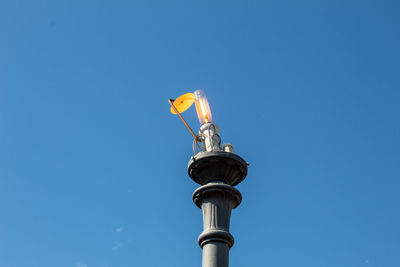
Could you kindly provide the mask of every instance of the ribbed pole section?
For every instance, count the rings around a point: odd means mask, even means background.
[[[233,187],[243,181],[247,174],[247,168],[248,164],[240,157],[234,153],[222,151],[214,151],[210,152],[201,152],[192,157],[188,165],[188,174],[195,182],[201,185],[193,194],[193,202],[202,210],[203,218],[203,231],[198,238],[198,242],[202,250],[202,267],[229,267],[229,251],[234,243],[234,239],[229,230],[231,211],[241,203],[242,197],[240,192]]]
[[[202,209],[203,217],[203,231],[198,238],[198,242],[202,250],[202,267],[229,267],[229,249],[234,245],[234,239],[229,230],[231,210],[240,204],[241,200],[241,195],[239,191],[231,186],[222,182],[211,182],[195,190],[193,196],[193,200],[196,205]]]

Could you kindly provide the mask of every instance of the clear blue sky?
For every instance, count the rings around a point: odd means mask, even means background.
[[[161,266],[184,267],[201,265],[201,251],[196,241],[202,227],[201,211],[192,203],[191,194],[198,186],[187,176],[186,167],[192,153],[192,139],[178,118],[170,114],[167,99],[201,88],[206,92],[216,124],[220,125],[223,142],[232,142],[238,154],[251,163],[248,178],[238,186],[243,195],[243,203],[233,212],[231,230],[237,242],[231,251],[231,266],[316,267],[399,267],[400,260],[400,1],[177,1],[5,0],[0,4],[0,267],[104,267]],[[196,131],[199,126],[193,107],[183,114]]]

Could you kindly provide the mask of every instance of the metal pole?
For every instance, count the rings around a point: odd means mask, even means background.
[[[247,163],[241,158],[234,153],[219,151],[212,152],[202,152],[191,158],[189,162],[188,169],[189,176],[196,182],[202,185],[193,194],[193,201],[198,207],[202,209],[203,219],[203,231],[198,238],[198,242],[202,250],[202,267],[229,267],[229,251],[234,243],[234,239],[229,230],[231,211],[240,204],[242,197],[239,191],[232,186],[241,182],[247,175]]]
[[[238,206],[241,201],[241,195],[239,191],[231,186],[221,181],[214,181],[216,182],[211,182],[197,189],[193,195],[194,202],[202,209],[203,217],[203,231],[198,238],[198,242],[202,250],[202,267],[229,267],[229,249],[233,246],[234,240],[233,236],[229,232],[230,217],[232,209]]]

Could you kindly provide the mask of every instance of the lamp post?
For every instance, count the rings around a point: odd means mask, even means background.
[[[234,239],[229,230],[231,211],[241,203],[242,198],[241,194],[234,186],[243,181],[247,174],[248,163],[235,153],[232,145],[228,143],[221,146],[221,139],[219,135],[219,127],[213,123],[211,112],[207,100],[203,91],[197,90],[194,95],[194,100],[198,117],[201,124],[199,133],[195,138],[194,142],[201,141],[200,152],[194,144],[195,155],[192,156],[188,164],[188,174],[195,182],[201,185],[193,194],[193,202],[202,210],[203,218],[203,231],[198,238],[198,242],[202,250],[202,267],[229,267],[229,251],[234,243]],[[179,114],[177,108],[171,103],[172,108]],[[184,122],[191,132],[193,132],[188,126],[186,122]]]

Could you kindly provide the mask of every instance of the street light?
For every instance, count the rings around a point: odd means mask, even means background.
[[[204,92],[201,90],[197,90],[194,92],[195,100],[195,104],[197,113],[200,123],[201,124],[208,123],[212,123],[212,117],[210,108],[206,97]]]
[[[181,96],[175,100],[173,99],[168,100],[171,106],[171,112],[178,115],[190,132],[194,138],[194,156],[192,156],[188,164],[188,173],[192,180],[201,185],[193,194],[193,202],[203,211],[203,231],[198,238],[198,242],[202,250],[202,267],[229,267],[229,249],[234,245],[234,239],[229,230],[231,211],[239,205],[242,198],[241,194],[237,189],[233,187],[243,181],[247,174],[248,163],[234,153],[233,146],[229,143],[221,146],[221,141],[219,127],[213,121],[211,110],[204,92],[198,89],[194,94],[189,93]],[[195,102],[197,114],[201,125],[198,135],[195,135],[180,113],[188,109]],[[199,152],[196,147],[200,148]]]

